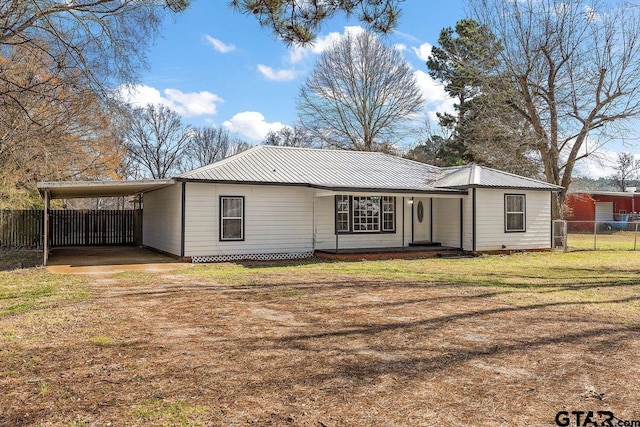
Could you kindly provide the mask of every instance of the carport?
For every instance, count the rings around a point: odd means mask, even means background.
[[[139,196],[141,200],[143,193],[176,184],[173,179],[166,179],[164,180],[142,180],[120,181],[71,181],[41,182],[36,185],[44,201],[43,222],[44,227],[43,250],[43,264],[47,266],[50,247],[50,237],[51,233],[50,226],[51,200],[58,199],[121,197]]]

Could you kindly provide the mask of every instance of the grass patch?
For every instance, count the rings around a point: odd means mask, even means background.
[[[634,246],[640,250],[640,236],[636,236],[635,231],[616,231],[614,232],[599,233],[594,237],[593,233],[569,233],[567,236],[567,245],[570,250],[603,250],[626,251],[634,250]]]
[[[19,314],[65,302],[78,301],[87,298],[89,294],[86,277],[81,276],[53,275],[42,269],[25,269],[6,272],[0,272],[0,318],[7,316]]]
[[[274,298],[305,297],[305,287],[326,286],[330,288],[365,288],[388,283],[405,286],[468,287],[482,287],[500,294],[506,302],[525,306],[570,304],[578,308],[591,303],[590,309],[600,312],[608,311],[628,321],[638,321],[640,286],[640,252],[607,251],[603,252],[572,252],[524,253],[506,256],[495,255],[466,258],[355,261],[343,262],[319,260],[308,260],[284,263],[230,263],[200,266],[181,272],[184,277],[251,288],[264,289],[267,295]],[[318,299],[318,305],[332,305],[330,300]]]
[[[381,281],[447,284],[461,284],[508,287],[515,290],[544,286],[554,287],[563,286],[573,287],[588,284],[635,284],[640,270],[640,251],[628,253],[608,252],[604,253],[590,252],[561,253],[557,252],[543,253],[525,253],[506,256],[482,256],[475,258],[434,258],[418,260],[385,260],[341,262],[317,260],[308,260],[284,264],[234,263],[199,266],[179,273],[184,276],[209,280],[219,283],[265,286],[272,284],[288,284],[331,281],[341,278],[346,281],[368,280],[372,282]]]
[[[133,415],[141,422],[155,426],[162,427],[183,427],[200,426],[209,412],[207,407],[200,405],[194,405],[185,401],[169,402],[159,399],[150,399],[137,404],[133,409]]]

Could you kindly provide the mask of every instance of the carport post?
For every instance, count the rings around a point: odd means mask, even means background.
[[[44,226],[43,229],[43,265],[46,266],[48,261],[49,239],[49,221],[50,199],[50,195],[49,190],[44,190],[44,199],[43,222]]]

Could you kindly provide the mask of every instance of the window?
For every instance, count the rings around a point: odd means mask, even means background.
[[[395,232],[395,197],[391,196],[352,196],[340,195],[335,198],[336,205],[335,209],[336,233],[366,233]]]
[[[383,218],[382,227],[383,231],[387,231],[390,232],[395,231],[395,197],[386,196],[382,198],[382,207],[383,205],[382,214]]]
[[[228,196],[220,196],[220,240],[244,240],[244,197]]]
[[[505,195],[505,232],[521,232],[525,231],[525,195]]]
[[[350,205],[349,196],[338,195],[340,196],[336,196],[336,232],[340,233],[343,232],[350,232]]]
[[[372,231],[380,231],[380,197],[363,197],[353,196],[353,232]]]

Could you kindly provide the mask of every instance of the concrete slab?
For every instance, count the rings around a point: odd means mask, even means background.
[[[126,271],[166,271],[189,267],[193,264],[180,261],[165,255],[143,248],[131,246],[102,246],[100,247],[72,247],[54,248],[50,252],[47,270],[54,273],[110,273]]]

